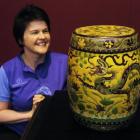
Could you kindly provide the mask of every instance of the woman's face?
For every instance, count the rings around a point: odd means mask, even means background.
[[[48,52],[48,46],[49,48],[51,38],[50,37],[50,32],[49,32],[47,24],[43,21],[36,20],[31,22],[30,22],[26,28],[24,33],[23,40],[24,49],[24,53],[36,54],[41,55],[46,54],[47,50]]]

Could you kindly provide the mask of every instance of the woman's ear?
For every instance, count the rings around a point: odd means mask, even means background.
[[[19,45],[23,46],[23,41],[21,40],[17,41],[19,42]]]

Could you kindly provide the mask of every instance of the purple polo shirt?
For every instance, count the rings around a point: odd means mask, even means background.
[[[29,67],[25,64],[20,55],[3,64],[0,69],[0,101],[7,101],[11,102],[11,109],[18,111],[29,111],[32,107],[32,99],[35,94],[40,93],[47,95],[53,95],[55,91],[55,90],[59,90],[63,89],[66,85],[67,71],[67,55],[58,53],[50,52],[48,52],[45,59],[45,62],[39,65],[38,66],[34,72],[30,67]],[[19,134],[22,134],[26,125],[27,125],[27,122],[20,122],[22,123],[11,124],[7,124],[7,126],[11,129],[15,131]]]

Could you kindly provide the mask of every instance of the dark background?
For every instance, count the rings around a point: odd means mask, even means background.
[[[140,0],[1,0],[0,3],[0,14],[1,12],[0,29],[0,64],[4,63],[4,62],[13,57],[20,51],[17,46],[13,37],[12,32],[12,27],[14,18],[17,13],[21,8],[27,4],[31,4],[32,3],[37,5],[45,9],[48,13],[50,17],[52,30],[51,32],[52,36],[52,43],[50,47],[51,50],[64,53],[67,53],[69,46],[70,39],[72,31],[77,27],[81,26],[101,24],[111,24],[129,26],[135,28],[139,33],[140,31]]]

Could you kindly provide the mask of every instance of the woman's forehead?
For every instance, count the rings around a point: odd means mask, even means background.
[[[42,29],[47,28],[48,28],[48,26],[46,22],[44,21],[39,20],[36,20],[32,21],[27,25],[26,30],[34,30],[42,28],[40,29],[44,28]]]

